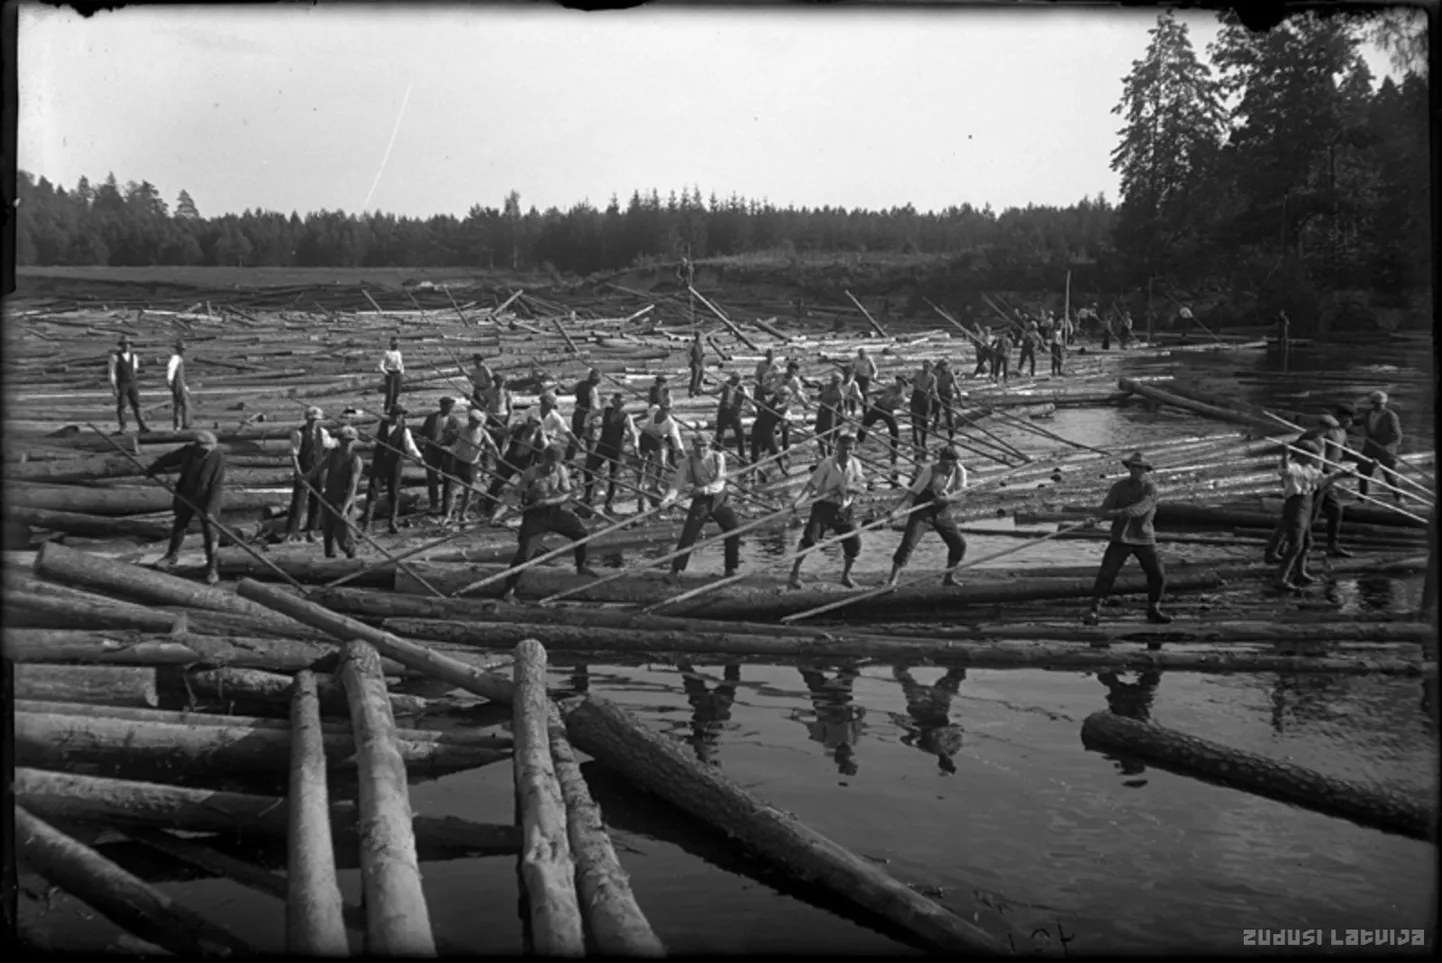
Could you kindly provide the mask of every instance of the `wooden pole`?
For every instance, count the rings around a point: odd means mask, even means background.
[[[516,808],[523,838],[520,868],[536,955],[579,957],[585,955],[584,931],[576,892],[575,869],[570,852],[565,801],[554,770],[547,731],[551,706],[545,683],[546,659],[544,649],[532,639],[519,643],[514,650],[514,692],[513,711]]]
[[[297,955],[349,956],[349,948],[342,913],[342,899],[337,879],[331,830],[324,747],[315,678],[310,671],[301,671],[295,678],[291,707],[292,734],[288,802],[286,922],[287,950]]]
[[[566,331],[559,318],[553,315],[551,319],[557,330],[561,335],[570,351],[574,354],[579,354],[579,350],[567,331]],[[574,320],[574,312],[572,312],[572,320]]]
[[[849,291],[843,291],[855,306],[859,309],[870,325],[882,338],[888,338],[890,337],[881,325],[874,319],[863,305]]]
[[[1379,479],[1373,479],[1378,486],[1413,498],[1431,507],[1433,502],[1414,494],[1393,486]],[[1430,496],[1434,494],[1424,486],[1399,472],[1393,472],[1394,476],[1400,480],[1405,481],[1424,495]],[[1266,416],[1276,422],[1292,430],[1301,432],[1305,429],[1269,411],[1264,411]],[[1372,461],[1359,452],[1343,445],[1339,445],[1340,450],[1344,453],[1366,461]]]
[[[1069,268],[1066,273],[1065,284],[1064,304],[1063,321],[1070,321],[1070,284],[1072,271]]]
[[[14,809],[16,851],[35,872],[98,911],[126,931],[180,956],[256,955],[259,951],[223,928],[204,919],[93,850],[56,829],[18,804]]]
[[[753,342],[723,313],[692,287],[688,284],[688,291],[705,306],[741,341],[754,351],[761,349]]]
[[[419,870],[405,765],[400,755],[386,687],[376,650],[364,641],[347,643],[339,673],[349,699],[358,765],[359,789],[361,874],[366,915],[366,953],[384,956],[436,956],[436,950]]]
[[[805,883],[818,885],[851,905],[883,917],[902,928],[929,949],[945,953],[1006,952],[1003,944],[964,918],[932,902],[882,870],[735,783],[716,768],[702,765],[682,752],[673,741],[657,735],[620,707],[591,695],[566,715],[566,731],[577,747],[647,791],[652,792],[742,844],[755,855]]]

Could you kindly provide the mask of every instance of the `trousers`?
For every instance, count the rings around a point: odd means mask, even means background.
[[[559,506],[524,511],[518,537],[518,549],[510,564],[512,568],[524,563],[535,555],[541,539],[547,534],[553,532],[560,534],[574,542],[586,537],[588,533],[583,523],[573,513]],[[574,549],[575,563],[578,569],[587,563],[587,545],[581,544]],[[520,573],[514,573],[506,579],[506,591],[513,591],[520,578]]]
[[[1110,593],[1116,578],[1127,559],[1134,555],[1147,578],[1149,602],[1154,605],[1160,602],[1165,590],[1165,573],[1155,546],[1112,542],[1107,545],[1094,585],[1093,596],[1098,602]]]
[[[688,548],[696,542],[707,521],[714,520],[723,532],[729,532],[738,527],[738,519],[723,492],[719,495],[698,495],[692,499],[677,548],[679,550]],[[724,541],[725,567],[729,571],[739,567],[740,536],[731,536]],[[671,567],[673,572],[683,572],[689,562],[690,552],[673,559]]]

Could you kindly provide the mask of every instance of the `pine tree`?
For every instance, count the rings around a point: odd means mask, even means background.
[[[186,190],[182,189],[179,193],[176,203],[174,217],[178,219],[193,220],[200,220],[200,215],[192,198]]]

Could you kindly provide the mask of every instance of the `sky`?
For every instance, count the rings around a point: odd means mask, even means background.
[[[465,215],[473,204],[500,208],[508,191],[518,191],[524,208],[626,202],[633,190],[699,188],[704,196],[738,194],[783,206],[914,207],[1067,205],[1099,192],[1116,201],[1119,181],[1108,166],[1122,118],[1112,113],[1131,63],[1144,53],[1158,10],[796,9],[698,8],[584,12],[548,6],[332,5],[142,6],[83,17],[66,8],[25,4],[19,12],[18,167],[71,189],[83,174],[98,184],[112,170],[119,182],[149,180],[169,204],[186,189],[204,217],[254,208],[291,212],[380,210],[409,216]],[[1200,53],[1218,30],[1213,12],[1178,11]],[[1384,56],[1368,56],[1376,77],[1388,72]]]

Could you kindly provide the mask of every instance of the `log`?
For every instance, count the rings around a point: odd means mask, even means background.
[[[363,900],[366,910],[366,952],[386,956],[435,956],[436,948],[422,886],[416,850],[403,749],[397,738],[377,651],[365,642],[347,643],[339,672],[350,704],[354,750],[358,766]]]
[[[631,957],[659,957],[667,955],[664,946],[655,934],[636,901],[628,876],[620,864],[598,807],[592,797],[565,733],[564,724],[554,706],[549,705],[548,736],[552,761],[565,805],[567,824],[567,837],[574,860],[577,895],[585,929],[595,950],[603,955]]]
[[[21,806],[14,807],[16,851],[35,872],[66,891],[133,935],[183,957],[258,953],[256,949],[218,925],[212,923],[142,881],[90,848],[57,830]]]
[[[16,767],[14,786],[16,801],[41,817],[111,825],[136,825],[185,831],[233,834],[280,840],[287,839],[289,817],[283,797],[200,789]],[[417,815],[413,821],[418,847],[483,856],[518,854],[520,836],[513,825],[485,824],[457,818]],[[335,839],[346,846],[355,844],[358,812],[354,802],[333,802],[328,809]]]
[[[46,486],[31,484],[6,485],[6,503],[27,508],[97,515],[129,515],[166,512],[172,509],[173,496],[167,491],[158,487],[106,487]],[[290,500],[290,490],[250,491],[227,488],[224,497],[224,508],[227,512],[244,511],[273,507],[287,507]]]
[[[155,671],[149,668],[112,666],[62,666],[29,664],[15,665],[13,670],[14,688],[13,697],[18,700],[57,701],[128,707],[156,708],[160,703]]]
[[[184,677],[186,688],[200,697],[224,702],[255,700],[289,704],[292,679],[286,675],[258,670],[227,668],[188,671]],[[349,710],[342,687],[327,676],[317,680],[321,709],[324,714],[349,715]],[[423,697],[393,693],[390,697],[393,712],[397,715],[412,715],[424,711],[428,703]]]
[[[285,769],[290,751],[290,731],[283,729],[228,725],[174,724],[108,717],[99,711],[88,717],[65,714],[15,712],[13,723],[16,756],[19,764],[62,770],[75,762],[167,767],[186,772],[200,770],[271,775]],[[402,742],[396,747],[404,766],[416,772],[443,773],[479,767],[505,758],[505,753],[485,748],[433,742]],[[357,767],[358,757],[350,734],[329,734],[324,737],[328,763],[337,770]]]
[[[77,457],[64,460],[29,461],[25,463],[6,466],[5,477],[11,481],[57,483],[91,481],[109,478],[136,477],[144,475],[144,468],[121,456],[100,456],[96,457]]]
[[[590,695],[566,714],[566,730],[575,745],[609,768],[741,843],[753,854],[803,882],[819,885],[862,911],[877,914],[904,929],[928,949],[944,953],[1005,952],[1004,945],[984,931],[889,876],[886,872],[755,796],[716,769],[696,762],[669,740],[647,729],[635,717],[611,703]]]
[[[553,767],[548,735],[551,706],[545,683],[545,649],[531,639],[514,647],[513,720],[515,751],[513,756],[516,809],[523,839],[519,868],[529,920],[533,951],[536,955],[583,957],[586,952],[583,924],[576,891],[575,869],[570,850],[565,801]]]
[[[1371,786],[1317,772],[1289,762],[1272,759],[1158,726],[1102,711],[1088,716],[1082,727],[1082,742],[1090,749],[1121,752],[1141,758],[1168,771],[1215,781],[1246,791],[1411,838],[1436,841],[1436,810],[1424,800],[1377,786]]]
[[[329,559],[283,555],[273,551],[270,560],[289,576],[304,584],[323,584],[347,577],[349,585],[390,589],[394,586],[396,568],[392,563],[363,558],[349,559]],[[222,549],[217,553],[218,569],[224,578],[245,578],[269,581],[278,580],[275,570],[240,551]]]
[[[1215,507],[1173,502],[1163,502],[1158,504],[1155,520],[1158,525],[1181,527],[1214,526],[1272,529],[1280,519],[1280,505],[1275,512],[1245,510],[1234,507]],[[1415,531],[1418,541],[1425,540],[1425,524],[1419,525],[1411,519],[1395,513],[1386,513],[1396,520],[1385,523],[1353,524],[1353,507],[1347,506],[1343,527],[1344,534],[1374,534],[1390,538],[1405,537]],[[1314,521],[1314,529],[1325,529],[1325,516]]]
[[[11,590],[8,586],[5,594],[6,624],[20,627],[37,626],[53,628],[130,630],[161,634],[171,633],[179,627],[176,616],[163,611],[123,602],[106,600],[99,601]]]
[[[1207,404],[1128,378],[1123,377],[1118,380],[1120,390],[1132,392],[1149,400],[1211,418],[1242,425],[1272,434],[1276,427],[1267,419],[1230,409]]]
[[[36,529],[42,529],[80,536],[100,538],[135,538],[150,542],[169,538],[172,526],[169,521],[153,521],[123,516],[107,516],[29,508],[6,504],[4,516]]]
[[[509,704],[512,689],[509,681],[435,652],[428,648],[384,632],[268,585],[245,578],[237,588],[239,594],[332,635],[341,640],[361,640],[370,643],[382,654],[440,680],[493,701]]]

